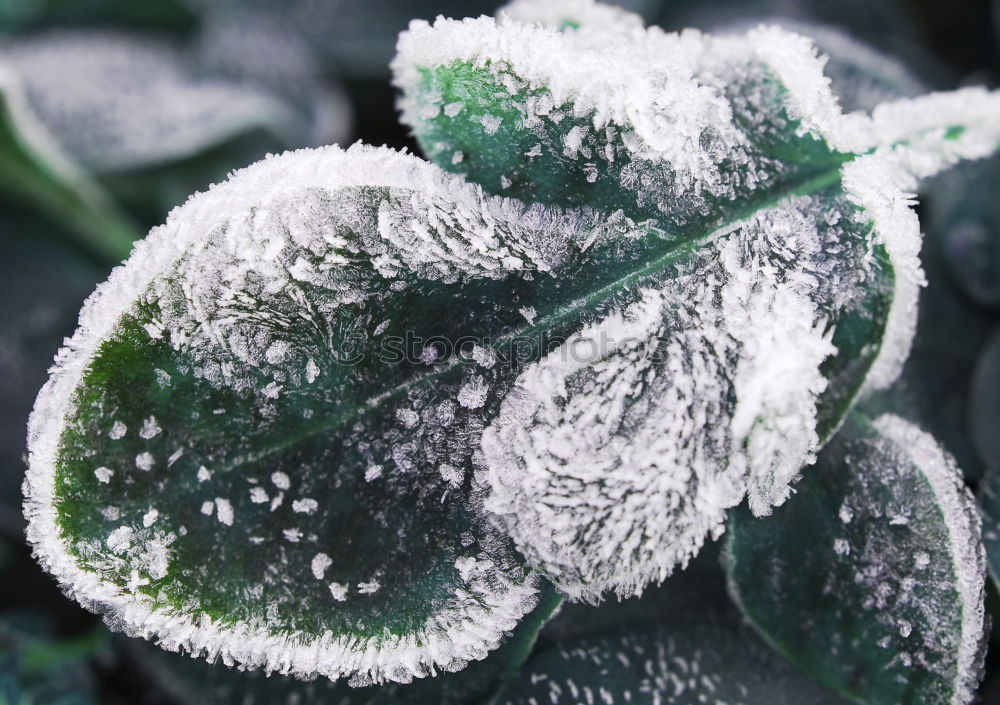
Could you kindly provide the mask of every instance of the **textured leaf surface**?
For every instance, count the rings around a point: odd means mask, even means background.
[[[405,685],[389,684],[364,688],[351,688],[343,682],[334,682],[324,679],[306,682],[287,676],[272,675],[268,677],[257,671],[244,671],[206,663],[157,649],[141,641],[129,640],[125,646],[139,665],[167,693],[184,705],[333,705],[473,705],[488,701],[529,656],[538,632],[561,601],[550,586],[543,589],[538,606],[522,620],[500,647],[485,659],[472,664],[458,673],[442,674]]]
[[[871,423],[854,415],[821,455],[817,467],[799,484],[796,499],[767,519],[755,519],[743,510],[732,515],[727,553],[731,591],[746,615],[778,651],[808,673],[855,700],[875,705],[905,703],[969,703],[979,681],[985,648],[984,565],[978,513],[953,461],[924,433],[898,417],[886,415]]]
[[[497,704],[510,705],[598,703],[648,705],[694,705],[704,703],[725,703],[729,705],[844,705],[846,701],[804,676],[772,654],[749,629],[689,622],[667,623],[641,626],[626,632],[615,632],[572,639],[539,652],[525,665],[521,675],[497,700]]]
[[[503,18],[413,24],[402,38],[394,72],[404,93],[403,114],[431,159],[497,193],[565,206],[592,204],[640,223],[649,233],[616,259],[639,259],[660,248],[701,247],[715,273],[693,264],[691,277],[678,279],[621,318],[601,322],[611,336],[639,342],[593,363],[551,356],[523,374],[517,385],[542,392],[510,399],[483,439],[490,473],[480,476],[491,492],[487,507],[501,515],[522,551],[573,595],[592,596],[616,585],[626,594],[685,560],[748,488],[756,512],[784,499],[787,483],[834,428],[863,386],[878,387],[893,379],[911,335],[917,274],[911,235],[916,226],[901,194],[869,200],[874,191],[893,180],[868,159],[843,167],[859,116],[841,115],[808,41],[770,28],[720,40],[696,33],[669,36],[617,10],[577,2],[588,14],[565,26],[561,6],[520,3],[507,7]],[[795,391],[754,401],[783,418],[807,418],[803,427],[778,430],[768,411],[727,408],[727,398],[746,399],[750,389],[711,389],[706,380],[724,377],[713,362],[683,360],[692,350],[717,349],[720,329],[741,341],[766,328],[761,319],[737,331],[726,316],[755,308],[792,329],[774,334],[798,347],[786,357],[763,359],[746,381],[796,376]],[[807,233],[799,252],[827,253],[799,269],[858,293],[843,298],[820,293],[815,317],[788,300],[751,304],[736,292],[716,310],[717,282],[733,282],[749,260],[762,272],[791,270],[752,245],[793,231]],[[621,401],[595,416],[604,383],[584,386],[573,379],[624,379]],[[665,388],[654,395],[664,406],[631,405],[629,394],[646,374]],[[649,323],[657,317],[657,297],[662,295],[675,348],[650,343],[668,337]],[[748,431],[751,424],[758,439],[743,445],[749,456],[728,458],[727,440]],[[644,434],[640,449],[656,447],[656,453],[625,453],[619,430]],[[566,342],[568,350],[600,334],[595,327]],[[827,259],[832,241],[845,270]],[[774,285],[746,280],[745,293]],[[762,341],[741,346],[744,353],[772,345]],[[583,462],[568,463],[570,442]],[[522,25],[511,14],[549,25]],[[865,282],[843,279],[866,270]],[[687,444],[689,434],[703,434],[703,441]],[[705,448],[725,448],[727,452],[706,456]],[[799,412],[775,412],[786,402]],[[677,508],[664,519],[662,506]]]
[[[440,124],[440,140],[466,139],[481,188],[389,150],[307,150],[264,161],[178,210],[92,298],[33,414],[28,495],[29,534],[43,562],[80,600],[128,631],[215,658],[301,675],[352,676],[354,684],[419,677],[482,658],[535,603],[536,567],[572,596],[595,599],[609,590],[631,595],[690,559],[745,496],[759,515],[787,498],[791,481],[830,435],[860,393],[892,382],[910,341],[919,274],[915,217],[898,183],[994,147],[995,95],[980,91],[898,105],[873,118],[841,115],[808,41],[769,28],[723,39],[645,31],[566,32],[488,19],[413,25],[398,62],[408,116]],[[970,125],[954,135],[939,120],[970,112]],[[436,145],[430,150],[456,168],[466,159]],[[457,108],[433,83],[469,94]]]
[[[398,334],[451,322],[440,318],[459,283],[480,274],[485,297],[514,260],[530,272],[561,253],[542,252],[532,240],[558,224],[499,202],[482,202],[474,189],[446,178],[418,160],[386,150],[356,149],[346,154],[334,149],[295,153],[262,162],[225,185],[192,200],[139,247],[128,266],[117,270],[83,311],[80,329],[59,360],[60,370],[40,396],[30,429],[32,466],[26,486],[31,537],[48,568],[83,602],[132,634],[155,635],[163,645],[300,675],[356,676],[357,681],[402,680],[483,657],[535,602],[535,587],[506,540],[481,518],[464,479],[487,386],[471,364],[428,371],[426,356],[406,364],[386,362],[381,346]],[[497,318],[520,319],[519,312],[498,310]]]

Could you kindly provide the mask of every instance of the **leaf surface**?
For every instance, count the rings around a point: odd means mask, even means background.
[[[529,705],[536,702],[566,705],[584,702],[626,702],[638,705],[694,705],[708,702],[732,705],[844,705],[846,701],[801,674],[771,654],[750,629],[729,625],[700,624],[692,621],[639,626],[631,631],[587,635],[556,644],[535,654],[519,676],[497,700],[498,705]]]
[[[885,415],[871,422],[855,414],[821,455],[817,467],[799,484],[796,498],[768,519],[754,519],[746,510],[732,513],[727,554],[731,592],[744,613],[774,647],[798,667],[852,699],[872,705],[906,703],[969,703],[982,673],[986,639],[984,596],[985,562],[976,507],[953,460],[927,435],[899,417]]]
[[[592,597],[614,585],[629,592],[684,561],[747,488],[758,513],[783,499],[787,483],[837,426],[857,395],[893,380],[912,336],[916,291],[915,222],[900,192],[884,200],[873,194],[894,179],[874,157],[851,161],[865,117],[840,114],[809,41],[770,27],[723,39],[692,32],[670,36],[619,11],[581,3],[589,14],[565,28],[557,8],[518,2],[500,18],[413,24],[402,39],[394,68],[404,114],[431,160],[495,193],[570,207],[588,204],[619,214],[649,229],[628,251],[610,250],[608,260],[642,260],[642,253],[688,248],[691,276],[656,288],[666,299],[663,329],[609,319],[601,325],[639,341],[638,348],[568,365],[566,351],[525,372],[518,385],[541,390],[542,378],[562,381],[530,399],[514,398],[488,431],[483,444],[492,470],[479,478],[492,491],[487,506],[502,516],[520,549],[571,594]],[[792,323],[794,303],[761,302],[761,315],[804,330],[823,320],[813,336],[772,329],[776,339],[798,346],[797,353],[762,361],[755,378],[789,379],[821,363],[820,378],[797,377],[799,412],[814,407],[802,428],[769,440],[768,412],[726,409],[727,399],[746,398],[748,390],[710,390],[708,380],[725,376],[707,364],[700,375],[679,359],[701,346],[718,349],[720,329],[739,341],[766,327],[761,320],[737,332],[725,319],[729,312],[745,313],[753,304],[722,301],[721,318],[712,319],[717,283],[738,279],[734,269],[710,271],[709,267],[754,261],[761,272],[791,272],[788,260],[755,259],[752,243],[799,230],[825,254],[802,267],[823,282],[866,270],[865,282],[842,280],[843,298],[816,291],[817,310]],[[760,437],[744,446],[773,449],[744,462],[764,474],[748,486],[740,459],[711,460],[712,471],[699,470],[705,447],[722,447],[743,412]],[[589,408],[605,390],[570,380],[627,376],[620,403],[610,406],[597,427]],[[665,406],[628,408],[629,396],[643,374],[672,389],[654,394]],[[639,448],[661,443],[657,460],[640,453],[623,458],[617,428],[648,433]],[[711,419],[700,432],[685,429],[683,419]],[[600,331],[586,328],[566,346],[581,345]],[[567,463],[569,438],[581,452],[582,463]],[[678,507],[679,521],[662,519],[661,506]],[[685,341],[663,346],[668,328]],[[659,304],[653,294],[645,309],[651,321]],[[677,439],[691,433],[707,436],[693,445]],[[821,352],[823,332],[830,332],[832,348]],[[627,499],[603,506],[596,495]],[[664,448],[684,448],[690,456],[675,457]],[[637,491],[635,474],[652,484]],[[675,547],[653,559],[664,542]],[[591,246],[597,258],[604,242]],[[746,290],[768,287],[760,280]],[[637,420],[649,413],[648,428]]]

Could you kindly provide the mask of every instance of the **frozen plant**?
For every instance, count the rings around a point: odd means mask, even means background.
[[[913,339],[922,275],[913,189],[959,161],[986,157],[1000,145],[1000,94],[974,88],[882,102],[869,112],[843,112],[811,39],[768,25],[720,36],[664,32],[619,9],[582,0],[516,1],[489,18],[411,23],[392,65],[403,117],[428,158],[360,145],[288,152],[256,163],[176,208],[90,298],[37,401],[30,423],[25,512],[37,558],[70,595],[124,632],[210,660],[302,678],[346,679],[354,686],[406,682],[464,669],[496,652],[507,681],[528,656],[535,633],[562,600],[589,602],[633,596],[673,576],[728,527],[726,561],[732,596],[776,650],[838,692],[863,703],[969,703],[977,685],[985,650],[985,559],[976,507],[951,458],[914,424],[890,413],[868,418],[854,408],[897,378]],[[528,662],[500,697],[514,702],[699,702],[718,690],[725,702],[769,702],[760,663],[728,654],[706,626],[674,634],[667,628],[575,646]],[[815,686],[780,663],[768,664],[802,696]],[[595,683],[572,674],[582,649],[599,670]]]

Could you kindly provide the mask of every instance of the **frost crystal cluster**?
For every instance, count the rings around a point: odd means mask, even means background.
[[[38,558],[78,599],[127,632],[228,663],[303,676],[349,677],[354,685],[411,680],[482,660],[537,605],[546,580],[573,599],[636,595],[687,563],[745,498],[754,516],[771,514],[863,396],[892,384],[909,350],[921,282],[919,228],[909,192],[921,177],[994,150],[1000,138],[1000,97],[977,89],[880,105],[871,114],[842,112],[811,41],[773,26],[722,36],[644,28],[636,16],[594,3],[517,1],[490,19],[415,21],[401,37],[393,67],[403,117],[429,159],[361,145],[290,152],[253,164],[175,210],[89,300],[31,416],[26,511]],[[670,678],[672,655],[688,647],[672,642],[649,663],[655,678]],[[831,548],[840,556],[858,549],[849,542]]]

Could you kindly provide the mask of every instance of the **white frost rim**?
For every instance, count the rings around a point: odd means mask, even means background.
[[[919,258],[921,239],[919,220],[913,208],[913,197],[892,184],[899,183],[898,171],[877,155],[865,155],[843,166],[843,187],[850,200],[863,209],[874,225],[875,242],[885,246],[894,270],[894,289],[885,330],[877,356],[870,368],[858,397],[862,398],[870,393],[887,388],[897,379],[910,352],[917,325],[919,291],[925,281]]]
[[[972,701],[979,682],[986,646],[985,578],[986,574],[986,557],[981,535],[981,521],[975,500],[967,488],[955,462],[932,437],[913,424],[893,414],[884,414],[873,422],[874,428],[904,451],[926,479],[941,509],[946,527],[962,612],[962,624],[952,705],[965,705]]]
[[[358,185],[442,189],[457,200],[481,203],[482,191],[409,154],[357,144],[345,151],[335,146],[275,155],[232,174],[229,180],[194,196],[170,213],[166,223],[153,229],[147,238],[137,243],[127,263],[116,268],[88,299],[81,312],[78,329],[57,356],[50,378],[38,395],[28,426],[28,468],[23,487],[27,537],[37,559],[71,597],[104,616],[110,625],[130,635],[156,639],[161,646],[247,667],[306,677],[322,674],[332,679],[351,676],[353,686],[388,680],[404,682],[433,673],[435,669],[452,670],[485,657],[533,606],[537,599],[534,574],[478,609],[463,613],[443,613],[429,619],[421,633],[388,639],[381,644],[360,644],[349,636],[265,635],[254,624],[222,625],[206,617],[153,606],[153,600],[141,594],[133,595],[79,567],[60,534],[54,504],[57,447],[70,402],[91,358],[124,313],[155,277],[169,268],[195,242],[228,220],[242,217],[250,207],[290,189],[313,186],[331,189]]]

